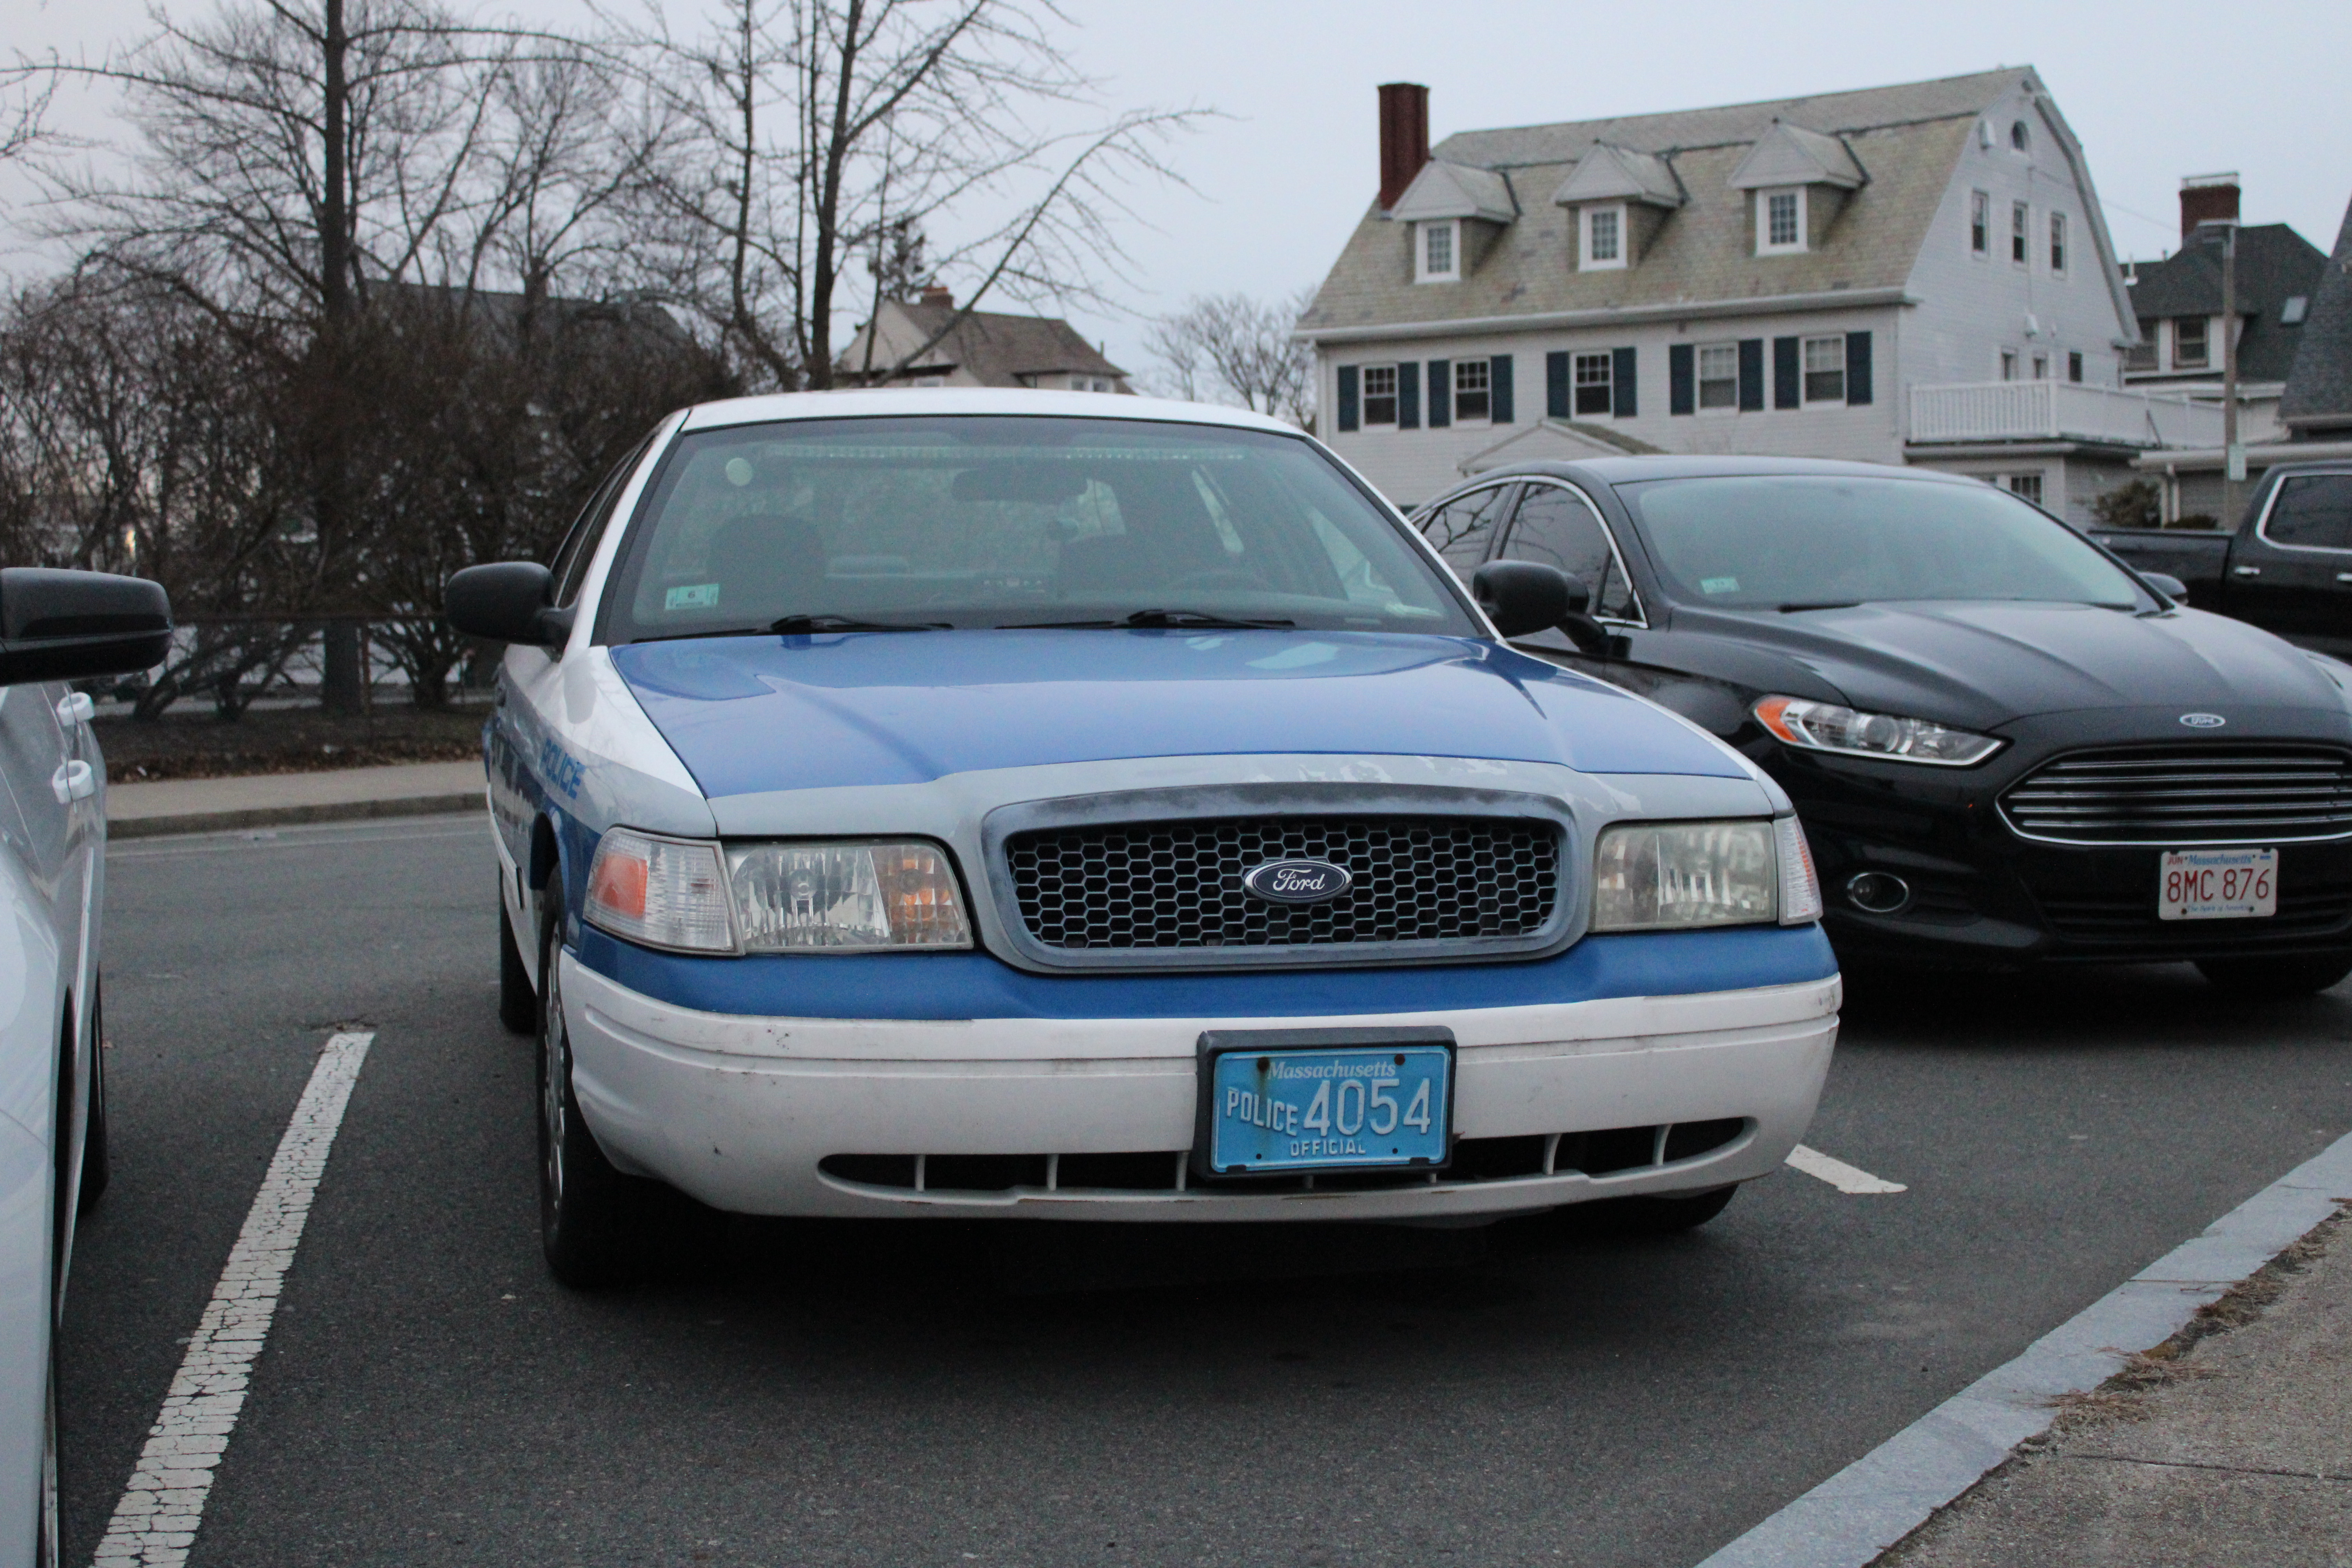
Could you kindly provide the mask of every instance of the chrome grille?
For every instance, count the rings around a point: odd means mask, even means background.
[[[2284,842],[2352,837],[2352,758],[2338,750],[2316,747],[2180,747],[2077,752],[2053,760],[2009,791],[2000,803],[2011,827],[2023,837],[2071,843],[2195,844]]]
[[[1023,923],[1037,943],[1056,950],[1197,949],[1458,942],[1529,936],[1551,920],[1559,898],[1559,833],[1551,823],[1512,818],[1334,816],[1208,819],[1051,828],[1015,833],[1005,840],[1005,860]],[[1354,879],[1349,890],[1328,903],[1293,907],[1261,901],[1243,889],[1243,875],[1265,861],[1297,858],[1325,859],[1347,868]]]

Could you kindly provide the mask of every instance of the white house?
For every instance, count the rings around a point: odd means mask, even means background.
[[[1381,87],[1381,186],[1298,327],[1316,348],[1329,441],[1393,500],[1411,506],[1480,469],[1523,458],[1644,450],[1806,455],[1923,464],[1988,477],[2077,518],[2104,489],[2129,480],[2137,450],[2203,438],[2206,409],[2123,389],[2123,363],[2140,333],[2081,149],[2034,70],[2017,68],[1920,83],[1724,108],[1463,133],[1427,148],[1427,89],[1410,83]]]

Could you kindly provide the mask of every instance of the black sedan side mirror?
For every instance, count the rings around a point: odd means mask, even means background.
[[[105,573],[38,568],[0,569],[0,685],[127,674],[152,668],[168,657],[173,630],[167,594],[160,583]]]
[[[570,635],[572,613],[552,608],[553,579],[547,566],[531,562],[504,562],[467,567],[451,575],[445,587],[445,611],[453,626],[466,635],[495,641],[541,647],[559,647]]]
[[[1479,567],[1473,577],[1473,595],[1506,640],[1556,627],[1567,633],[1580,650],[1597,657],[1608,648],[1609,634],[1587,614],[1592,594],[1583,581],[1551,565],[1524,561],[1496,561]]]

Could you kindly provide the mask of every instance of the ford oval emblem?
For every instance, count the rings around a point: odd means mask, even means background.
[[[1270,902],[1290,905],[1307,905],[1327,902],[1344,895],[1352,885],[1352,874],[1339,865],[1317,859],[1285,859],[1264,863],[1251,869],[1243,877],[1243,885],[1250,894]]]
[[[2225,725],[2228,721],[2222,715],[2200,711],[2179,715],[2179,723],[2195,729],[2216,729]]]

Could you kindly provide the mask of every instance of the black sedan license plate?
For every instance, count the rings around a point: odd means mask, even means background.
[[[2159,860],[2159,920],[2168,921],[2273,917],[2277,910],[2278,851],[2274,848],[2216,848],[2164,852]]]

